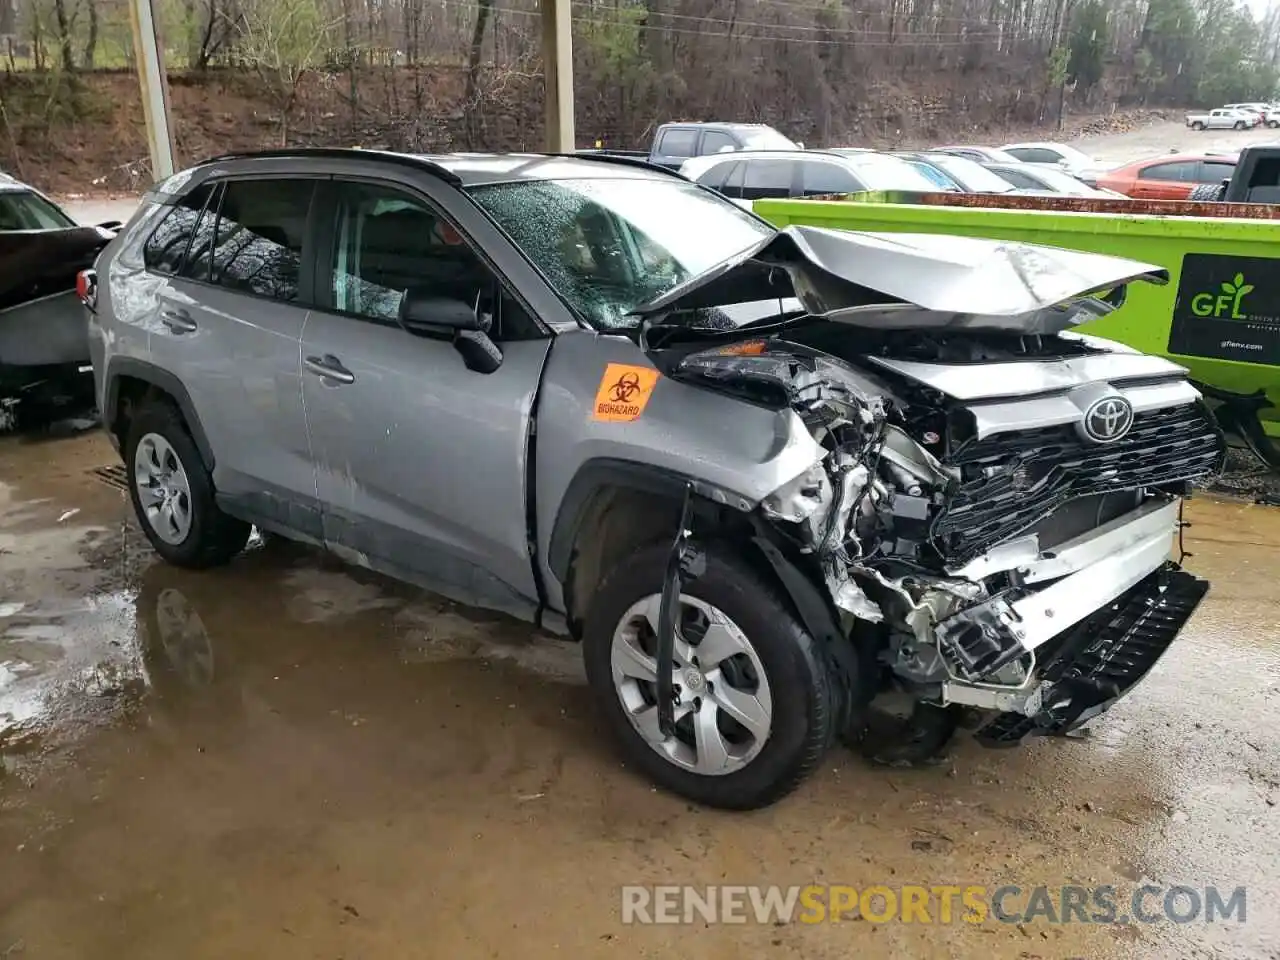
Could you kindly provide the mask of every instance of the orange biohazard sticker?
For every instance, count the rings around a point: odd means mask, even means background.
[[[601,380],[595,399],[592,415],[592,420],[609,422],[628,422],[636,420],[644,411],[660,374],[652,368],[609,362]]]

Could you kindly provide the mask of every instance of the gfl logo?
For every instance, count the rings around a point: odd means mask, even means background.
[[[1252,285],[1246,284],[1242,273],[1237,273],[1231,282],[1222,282],[1220,294],[1201,293],[1191,299],[1191,309],[1194,315],[1204,317],[1243,319],[1248,318],[1239,311],[1243,298],[1256,288]]]

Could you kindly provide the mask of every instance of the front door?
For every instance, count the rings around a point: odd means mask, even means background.
[[[424,198],[391,184],[334,181],[325,201],[323,222],[333,224],[317,295],[326,308],[312,311],[303,336],[304,398],[327,544],[340,555],[419,582],[462,602],[527,614],[537,595],[530,555],[527,500],[531,411],[550,342],[500,285],[463,236]],[[492,320],[491,336],[503,354],[500,367],[488,374],[468,370],[454,344],[408,332],[398,321],[400,300],[410,286],[417,292],[465,302]]]

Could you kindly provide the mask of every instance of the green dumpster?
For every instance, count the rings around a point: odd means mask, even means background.
[[[1118,341],[1142,351],[1167,356],[1186,366],[1207,392],[1253,422],[1240,432],[1257,432],[1258,423],[1269,437],[1280,438],[1280,223],[1273,219],[1280,209],[1238,204],[1202,204],[1123,201],[1062,201],[1037,197],[1014,197],[1016,205],[1054,209],[992,209],[988,203],[1010,204],[1009,199],[917,195],[917,203],[885,202],[884,195],[868,194],[841,200],[758,200],[754,211],[779,227],[795,224],[873,232],[948,234],[1040,244],[1126,257],[1167,268],[1172,280],[1166,287],[1139,282],[1129,289],[1127,302],[1114,313],[1080,328],[1084,332]]]

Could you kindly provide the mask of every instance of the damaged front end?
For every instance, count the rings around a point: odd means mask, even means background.
[[[1055,297],[1091,316],[1109,308],[1099,299],[1066,296],[1059,282],[1040,282],[1045,297],[998,295],[1000,315],[964,311],[940,293],[924,309],[897,296],[901,287],[878,308],[864,268],[844,268],[828,243],[820,268],[794,243],[792,253],[740,262],[751,274],[748,295],[760,298],[764,276],[779,296],[823,291],[827,317],[807,314],[715,333],[671,323],[674,310],[704,310],[731,286],[722,270],[713,280],[714,296],[694,284],[649,313],[645,345],[665,375],[758,404],[794,410],[826,453],[806,470],[754,506],[793,568],[820,592],[849,656],[871,667],[855,697],[905,691],[917,705],[981,711],[980,740],[993,745],[1015,744],[1031,734],[1066,733],[1092,718],[1133,687],[1170,645],[1208,588],[1169,559],[1188,485],[1221,467],[1223,436],[1179,367],[1147,358],[1045,330],[1046,317],[1071,315]],[[1073,259],[1082,290],[1118,289],[1143,272],[1125,261]],[[689,571],[688,502],[672,564]],[[956,269],[955,297],[979,296]],[[678,589],[681,573],[673,567],[667,586]]]

